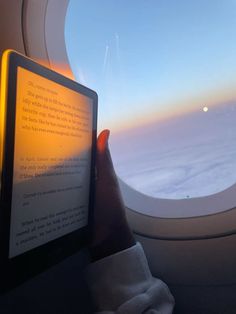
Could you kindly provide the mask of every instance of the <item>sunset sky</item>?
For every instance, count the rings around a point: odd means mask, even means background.
[[[131,0],[127,1],[103,0],[97,1],[79,0],[71,0],[68,11],[66,22],[66,41],[69,58],[76,78],[80,82],[97,91],[99,98],[99,126],[119,130],[156,120],[195,109],[200,110],[205,106],[209,106],[236,98],[236,1],[232,0],[223,1],[219,0],[180,1],[160,0]]]
[[[200,0],[196,1],[182,0],[71,0],[67,14],[65,34],[69,59],[76,79],[83,84],[97,91],[99,98],[99,111],[98,128],[111,128],[110,146],[113,160],[117,174],[127,183],[137,190],[154,197],[173,198],[200,197],[222,191],[236,182],[236,136],[235,128],[236,92],[236,0]]]

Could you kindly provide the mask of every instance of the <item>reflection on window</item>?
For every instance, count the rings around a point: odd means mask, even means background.
[[[68,8],[65,33],[68,54],[73,71],[78,81],[97,91],[99,96],[99,128],[110,128],[112,132],[110,144],[116,171],[123,180],[134,188],[146,194],[157,197],[174,199],[198,197],[216,193],[225,189],[236,182],[236,125],[235,121],[236,101],[236,2],[232,1],[209,0],[189,1],[143,0],[119,1],[103,0],[99,1],[71,0]]]

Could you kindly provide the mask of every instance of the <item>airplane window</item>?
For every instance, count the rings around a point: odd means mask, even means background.
[[[116,170],[121,179],[137,190],[145,194],[159,198],[180,199],[206,196],[225,190],[236,182],[236,131],[235,127],[236,105],[236,2],[229,0],[224,1],[218,0],[199,1],[141,0],[120,1],[108,0],[93,1],[85,0],[71,0],[67,12],[65,34],[68,55],[73,72],[78,81],[97,91],[99,96],[99,128],[111,128],[110,146]]]

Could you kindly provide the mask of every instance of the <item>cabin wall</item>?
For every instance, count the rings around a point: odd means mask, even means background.
[[[149,264],[151,271],[154,276],[163,280],[169,287],[175,299],[176,304],[174,314],[236,314],[236,289],[235,278],[236,274],[235,270],[236,260],[235,248],[236,240],[236,235],[213,239],[178,241],[152,239],[142,236],[136,236],[136,239],[143,245]]]
[[[13,49],[19,51],[17,52],[25,53],[23,38],[22,29],[22,21],[21,16],[23,0],[13,0],[7,1],[3,0],[5,1],[0,1],[0,11],[1,15],[0,22],[0,56],[5,49]]]

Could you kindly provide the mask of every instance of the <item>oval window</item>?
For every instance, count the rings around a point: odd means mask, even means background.
[[[148,195],[160,198],[177,199],[199,197],[213,194],[223,190],[236,182],[236,129],[235,125],[236,107],[236,2],[215,0],[203,1],[169,1],[161,0],[123,1],[102,0],[98,1],[80,0],[71,0],[67,12],[65,34],[67,51],[73,72],[78,81],[97,91],[99,98],[99,128],[111,128],[110,146],[116,171],[121,178],[135,189]]]

